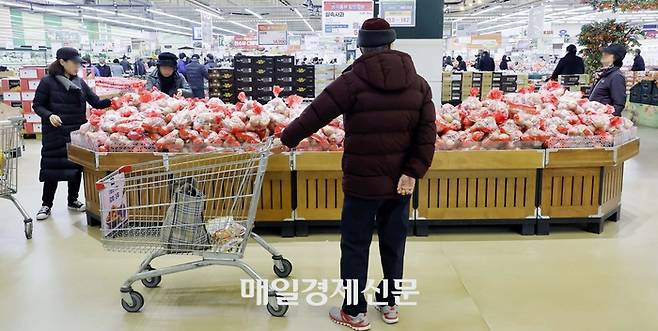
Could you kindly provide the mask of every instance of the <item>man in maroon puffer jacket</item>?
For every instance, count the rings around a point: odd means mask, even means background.
[[[432,162],[436,137],[435,110],[429,85],[416,71],[411,57],[407,53],[391,50],[390,46],[397,36],[386,20],[373,18],[365,21],[359,33],[358,43],[363,55],[317,97],[303,113],[284,130],[281,139],[286,146],[292,148],[337,117],[343,114],[346,134],[344,143],[343,170],[343,187],[345,195],[341,224],[341,279],[355,280],[359,291],[358,302],[344,302],[342,309],[334,308],[330,313],[331,320],[358,330],[368,330],[370,325],[366,317],[367,304],[363,294],[367,279],[369,251],[376,218],[382,266],[385,280],[380,283],[377,297],[378,309],[386,323],[395,323],[398,319],[396,300],[391,291],[395,291],[395,280],[402,279],[404,251],[408,223],[409,201],[417,178],[423,177]]]

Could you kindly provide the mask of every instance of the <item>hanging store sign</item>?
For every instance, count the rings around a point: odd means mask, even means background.
[[[476,33],[477,29],[477,24],[475,23],[471,23],[463,22],[465,23],[458,22],[456,23],[455,24],[455,36],[458,37],[467,37],[472,35]]]
[[[193,33],[192,40],[202,40],[203,38],[203,31],[201,26],[194,26],[193,29]]]
[[[543,34],[544,18],[544,6],[540,6],[529,9],[529,20],[527,34],[530,39],[535,41],[541,38]]]
[[[346,0],[340,1],[328,0],[324,0],[322,8],[322,27],[325,35],[349,37],[357,37],[359,29],[364,21],[373,17],[374,6],[373,1],[357,0]]]
[[[234,36],[232,46],[239,49],[246,50],[252,50],[257,48],[258,46],[258,42],[256,36],[252,34],[247,34],[249,35],[241,36]]]
[[[258,24],[257,28],[258,34],[258,45],[265,46],[279,46],[288,44],[288,29],[287,24],[283,23],[284,24]]]
[[[416,27],[416,0],[380,0],[380,17],[388,21],[391,26],[396,27]]]

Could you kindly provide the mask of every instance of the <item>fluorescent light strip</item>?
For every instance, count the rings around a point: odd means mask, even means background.
[[[199,9],[195,9],[197,12],[208,15],[212,17],[220,20],[224,20],[225,18],[214,13]]]
[[[82,9],[87,10],[119,16],[143,21],[151,23],[174,27],[185,30],[191,30],[191,28],[178,25],[165,22],[158,21],[146,18],[140,17],[112,11],[96,8],[85,6],[82,7]]]
[[[270,24],[275,24],[271,21],[269,20],[263,20],[267,23]]]
[[[259,19],[263,19],[263,17],[259,14],[247,8],[245,8],[245,11],[250,14],[258,18]]]
[[[300,11],[296,8],[293,8],[293,9],[297,15],[301,18],[303,18],[303,16]]]
[[[234,24],[234,25],[242,27],[248,29],[252,31],[256,31],[256,30],[246,25],[242,24],[238,22],[232,21],[227,21],[230,23]]]
[[[490,7],[480,11],[476,12],[470,14],[470,16],[474,16],[478,15],[491,11],[501,8],[503,6],[498,5],[496,6]]]
[[[90,16],[83,15],[83,18],[100,21],[112,23],[116,25],[125,25],[135,27],[141,29],[160,31],[175,34],[190,36],[192,36],[192,34],[169,29],[165,29],[156,27],[136,24],[125,22],[120,22],[116,20],[108,19],[100,17]]]
[[[230,30],[218,27],[213,27],[213,29],[215,29],[226,32],[242,36],[244,36],[244,34]]]
[[[201,23],[197,21],[195,21],[185,18],[174,15],[159,11],[160,10],[148,9],[148,11],[154,14],[168,17],[181,20],[184,21],[198,25],[202,24]]]
[[[309,20],[304,19],[303,21],[312,32],[315,32],[314,28],[312,27],[308,21]]]
[[[480,31],[484,31],[492,29],[495,29],[499,27],[505,26],[522,23],[523,24],[527,24],[525,19],[522,21],[518,21],[510,22],[493,26],[481,29],[478,30]]]

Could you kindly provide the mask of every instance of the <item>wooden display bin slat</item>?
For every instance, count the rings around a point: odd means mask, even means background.
[[[68,145],[68,159],[83,167],[84,190],[87,203],[87,216],[89,224],[98,224],[100,220],[100,205],[98,192],[95,187],[95,183],[113,171],[124,165],[128,165],[148,161],[162,160],[165,154],[157,153],[98,153],[73,145]],[[291,180],[289,158],[287,154],[271,155],[268,161],[268,167],[264,178],[256,217],[256,221],[282,221],[290,218],[292,214],[291,193]],[[128,197],[130,201],[133,201],[141,205],[147,204],[148,197],[140,194]],[[205,187],[201,190],[215,194],[230,194],[229,187],[223,190],[211,187]],[[151,215],[164,215],[165,208],[158,208],[162,210],[143,210]],[[224,207],[212,204],[209,208],[222,208]],[[159,192],[168,196],[170,192]]]
[[[590,231],[597,233],[601,233],[603,222],[608,219],[617,219],[620,210],[624,162],[639,153],[639,138],[613,148],[591,149],[584,149],[546,150],[547,164],[542,176],[542,189],[537,234],[549,234],[550,223],[585,223]]]
[[[437,170],[491,170],[502,169],[506,170],[515,169],[533,169],[542,168],[544,163],[544,154],[543,150],[490,150],[486,151],[436,151],[430,171]]]
[[[344,197],[342,185],[342,176],[341,163],[343,152],[298,152],[295,156],[295,164],[297,183],[297,207],[296,211],[297,219],[312,221],[335,221],[340,220]]]

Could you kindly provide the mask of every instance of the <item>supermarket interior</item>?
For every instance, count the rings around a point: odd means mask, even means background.
[[[0,0],[0,267],[0,331],[51,330],[316,330],[584,331],[658,330],[658,207],[658,0]]]

